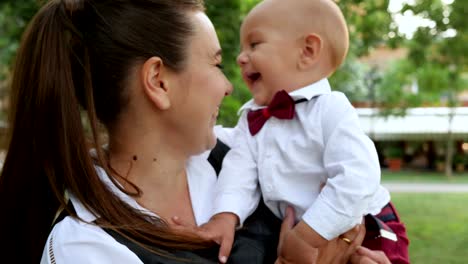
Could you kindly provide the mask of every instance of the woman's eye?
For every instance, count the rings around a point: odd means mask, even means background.
[[[252,42],[251,44],[250,42],[250,47],[253,48],[254,48],[260,43],[258,42]]]

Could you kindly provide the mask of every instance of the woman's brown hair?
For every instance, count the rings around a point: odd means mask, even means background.
[[[109,172],[98,135],[98,119],[110,130],[128,101],[125,87],[126,79],[132,66],[153,56],[159,56],[167,66],[176,71],[184,70],[187,46],[194,31],[189,15],[190,11],[204,11],[203,0],[54,0],[45,4],[32,20],[24,35],[18,51],[12,76],[8,150],[0,178],[0,237],[2,241],[0,260],[15,259],[15,263],[37,263],[40,259],[45,243],[58,208],[66,207],[65,190],[69,191],[89,210],[99,217],[99,224],[114,230],[149,248],[194,249],[204,247],[208,244],[193,236],[174,233],[160,220],[148,221],[148,217],[117,198],[101,181],[95,169],[96,162],[91,158],[81,118],[81,110],[86,110],[92,133],[92,144],[97,147],[97,163]],[[69,214],[76,216],[70,209]]]

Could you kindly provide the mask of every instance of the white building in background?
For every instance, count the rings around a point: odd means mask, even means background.
[[[369,108],[356,108],[358,113],[362,129],[375,142],[379,155],[380,162],[384,166],[388,166],[392,171],[392,166],[390,160],[401,159],[403,167],[418,169],[428,169],[442,171],[444,170],[445,153],[447,152],[448,135],[452,133],[453,145],[453,165],[459,172],[464,170],[468,165],[468,107],[458,107],[454,108],[440,107],[427,107],[425,108],[413,108],[407,109],[405,116],[392,116],[384,117],[378,114],[379,109]],[[396,152],[400,154],[395,154],[395,148],[401,150]]]
[[[363,130],[375,141],[423,141],[427,140],[442,141],[446,139],[448,132],[452,133],[454,140],[468,140],[468,107],[457,107],[453,108],[441,107],[427,107],[423,108],[408,108],[405,116],[395,116],[383,117],[378,114],[378,109],[368,108],[357,108],[357,110]],[[450,123],[450,116],[452,112],[453,118]]]

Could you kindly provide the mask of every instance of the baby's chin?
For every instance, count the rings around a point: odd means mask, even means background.
[[[263,96],[254,96],[253,99],[256,105],[263,106],[267,106],[271,100],[269,100]]]

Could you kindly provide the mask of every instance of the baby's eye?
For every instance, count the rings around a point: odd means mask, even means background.
[[[254,48],[259,44],[261,43],[259,42],[252,42],[251,41],[250,46],[252,49]]]
[[[216,67],[222,70],[224,69],[224,65],[222,64],[216,64]]]

